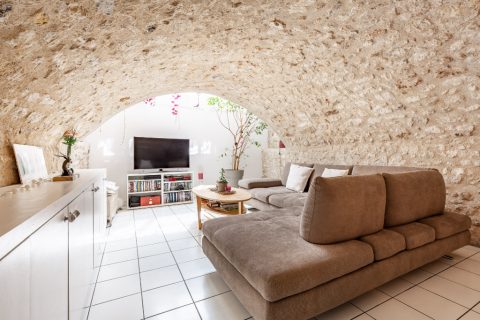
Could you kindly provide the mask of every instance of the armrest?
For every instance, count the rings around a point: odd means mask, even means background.
[[[242,188],[246,189],[261,188],[265,188],[278,186],[282,186],[282,182],[280,179],[264,178],[252,178],[250,179],[243,179],[238,182],[238,185]]]

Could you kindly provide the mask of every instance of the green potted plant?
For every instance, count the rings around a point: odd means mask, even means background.
[[[219,178],[216,183],[217,190],[218,192],[222,192],[226,191],[226,189],[228,182],[225,176],[225,170],[222,168],[220,172],[220,174]]]
[[[66,154],[61,153],[56,156],[63,158],[64,158],[64,160],[62,166],[62,176],[73,176],[74,172],[73,168],[70,168],[71,162],[72,162],[71,157],[72,148],[77,141],[76,137],[77,133],[75,130],[71,129],[72,130],[68,130],[62,135],[63,140],[63,144],[67,145],[67,150]]]
[[[207,101],[208,106],[215,106],[217,111],[217,116],[220,123],[232,137],[232,148],[221,155],[223,157],[230,155],[231,159],[231,168],[225,170],[226,177],[232,186],[238,187],[238,181],[243,178],[244,171],[241,167],[241,161],[248,146],[253,145],[260,148],[260,143],[254,138],[262,134],[268,125],[246,109],[228,100],[213,95]]]

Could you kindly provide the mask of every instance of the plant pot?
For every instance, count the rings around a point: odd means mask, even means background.
[[[228,182],[229,180],[230,185],[234,187],[238,187],[238,181],[242,179],[244,174],[244,170],[238,170],[226,169],[225,172],[225,176],[227,180]]]
[[[62,171],[63,169],[62,176],[73,176],[74,171],[70,166],[72,162],[70,158],[66,159],[65,159],[62,165]]]
[[[226,189],[227,183],[222,182],[218,181],[216,183],[217,191],[220,192],[224,192]]]

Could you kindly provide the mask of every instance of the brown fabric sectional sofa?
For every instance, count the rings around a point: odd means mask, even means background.
[[[318,173],[312,180],[303,206],[270,209],[247,215],[227,217],[207,221],[204,225],[203,250],[242,303],[257,320],[308,319],[354,298],[469,243],[471,220],[466,216],[445,212],[445,185],[441,174],[435,170],[402,170],[419,172],[369,174],[373,171],[388,171],[383,168],[362,168],[364,175],[329,178],[321,178]],[[398,167],[389,172],[403,172]]]

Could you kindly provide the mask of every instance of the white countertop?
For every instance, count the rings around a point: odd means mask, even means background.
[[[80,177],[74,181],[64,182],[45,182],[33,187],[27,191],[19,191],[14,194],[5,195],[0,198],[0,260],[22,242],[37,230],[57,213],[64,208],[87,188],[98,179],[106,177],[106,169],[90,169],[88,170],[78,170]],[[7,192],[20,186],[8,186],[10,187],[0,188],[0,194]]]

